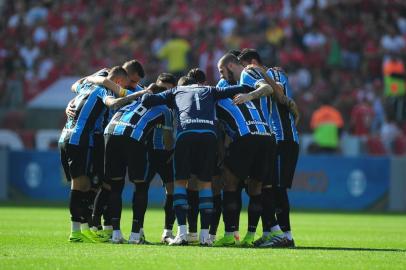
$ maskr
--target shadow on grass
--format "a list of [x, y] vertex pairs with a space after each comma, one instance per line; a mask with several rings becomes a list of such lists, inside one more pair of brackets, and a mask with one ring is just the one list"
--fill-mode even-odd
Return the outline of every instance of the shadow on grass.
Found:
[[293, 249], [302, 250], [324, 250], [331, 251], [359, 251], [378, 252], [406, 252], [406, 249], [401, 249], [381, 248], [367, 248], [347, 247], [314, 247], [298, 246]]
[[[211, 248], [223, 248], [230, 249], [228, 248], [235, 249], [254, 249], [263, 250], [268, 249], [268, 250], [272, 249], [276, 249], [278, 250], [282, 249], [295, 250], [310, 250], [341, 251], [356, 251], [379, 252], [399, 252], [406, 253], [406, 249], [379, 248], [368, 248], [346, 247], [328, 247], [306, 246], [298, 246], [294, 248], [257, 248], [237, 246], [219, 247], [202, 247], [198, 245], [200, 244], [194, 243], [182, 247], [190, 247]], [[152, 242], [146, 245], [155, 246], [167, 246], [172, 248], [175, 247], [181, 247], [183, 246], [169, 246], [166, 244], [158, 242]]]

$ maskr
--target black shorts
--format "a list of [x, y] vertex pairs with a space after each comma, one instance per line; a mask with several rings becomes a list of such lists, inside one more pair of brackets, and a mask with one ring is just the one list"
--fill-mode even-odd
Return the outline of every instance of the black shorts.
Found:
[[299, 144], [293, 141], [279, 141], [277, 144], [277, 155], [275, 161], [275, 169], [273, 175], [273, 184], [278, 187], [291, 188], [298, 159], [299, 149]]
[[217, 140], [215, 135], [210, 133], [201, 133], [192, 132], [183, 134], [177, 139], [175, 148], [174, 159], [174, 172], [176, 180], [186, 180], [190, 179], [190, 175], [193, 174], [197, 176], [199, 180], [208, 182], [212, 180], [213, 173], [216, 155]]
[[275, 155], [276, 149], [274, 136], [248, 135], [239, 138], [232, 142], [226, 152], [224, 164], [240, 181], [244, 181], [249, 177], [258, 181], [265, 183], [270, 180], [271, 162], [272, 155]]
[[147, 160], [147, 164], [146, 181], [148, 182], [152, 181], [153, 177], [157, 174], [161, 177], [163, 184], [169, 183], [174, 181], [173, 170], [173, 162], [172, 157], [173, 151], [161, 150], [152, 149], [148, 149]]
[[90, 174], [90, 159], [91, 149], [87, 146], [82, 146], [74, 145], [66, 143], [60, 143], [59, 145], [61, 162], [66, 176], [67, 181], [71, 181], [71, 179], [86, 175], [89, 176]]
[[94, 137], [94, 146], [92, 149], [92, 157], [91, 164], [92, 162], [91, 171], [91, 183], [93, 188], [97, 188], [101, 185], [105, 178], [104, 173], [104, 149], [105, 147], [104, 138], [103, 134], [94, 134], [93, 139]]
[[133, 182], [136, 181], [145, 181], [146, 163], [146, 148], [144, 144], [136, 140], [126, 136], [106, 135], [105, 138], [105, 175], [108, 180], [123, 178], [124, 180], [127, 169], [128, 171], [129, 180]]

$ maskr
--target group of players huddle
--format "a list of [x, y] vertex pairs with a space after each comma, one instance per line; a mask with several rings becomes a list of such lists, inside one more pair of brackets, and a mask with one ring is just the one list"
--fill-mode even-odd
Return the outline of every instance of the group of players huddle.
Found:
[[[216, 86], [207, 86], [204, 72], [196, 68], [178, 80], [170, 73], [161, 73], [155, 82], [144, 89], [138, 83], [144, 76], [143, 66], [136, 60], [127, 61], [123, 66], [99, 71], [76, 82], [71, 90], [77, 94], [66, 109], [68, 118], [59, 141], [62, 165], [71, 187], [69, 204], [71, 219], [70, 242], [103, 242], [139, 244], [147, 243], [143, 227], [148, 201], [148, 187], [157, 172], [160, 176], [166, 192], [165, 205], [165, 225], [161, 240], [170, 245], [185, 245], [197, 241], [203, 246], [294, 247], [289, 218], [289, 203], [287, 189], [291, 187], [299, 150], [299, 141], [296, 126], [299, 116], [296, 104], [291, 98], [291, 91], [286, 74], [279, 68], [267, 68], [262, 64], [260, 56], [254, 48], [228, 52], [218, 61], [218, 68], [221, 78]], [[132, 205], [133, 216], [131, 233], [128, 240], [124, 239], [120, 227], [122, 204], [122, 193], [127, 173], [129, 179], [134, 185]], [[241, 194], [243, 189], [249, 195], [248, 214], [248, 229], [244, 238], [240, 241], [239, 222], [241, 207]], [[216, 234], [222, 213], [225, 227], [224, 237], [216, 240]], [[257, 226], [261, 217], [263, 233], [259, 239], [254, 239]], [[172, 231], [175, 218], [178, 224], [177, 235]], [[197, 234], [197, 221], [200, 212], [200, 235]], [[101, 226], [102, 215], [105, 222]]]

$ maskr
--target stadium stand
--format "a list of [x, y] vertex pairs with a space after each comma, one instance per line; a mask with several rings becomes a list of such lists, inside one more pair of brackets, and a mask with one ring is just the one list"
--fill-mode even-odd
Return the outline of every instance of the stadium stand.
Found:
[[[184, 1], [176, 0], [127, 1], [119, 0], [114, 2], [103, 0], [81, 1], [17, 0], [19, 1], [0, 1], [1, 26], [0, 39], [0, 106], [7, 108], [23, 108], [26, 103], [53, 82], [65, 76], [81, 76], [92, 73], [101, 67], [112, 66], [132, 58], [140, 60], [146, 68], [145, 84], [155, 80], [158, 73], [168, 69], [169, 60], [163, 61], [161, 49], [171, 41], [180, 40], [188, 56], [183, 69], [199, 66], [206, 71], [209, 82], [214, 84], [218, 78], [216, 63], [221, 54], [230, 49], [249, 47], [256, 47], [267, 65], [283, 67], [288, 74], [303, 118], [298, 127], [301, 133], [310, 133], [310, 118], [314, 110], [320, 106], [321, 100], [328, 98], [342, 114], [345, 122], [344, 131], [356, 136], [378, 134], [389, 114], [395, 115], [397, 125], [405, 131], [405, 95], [392, 96], [383, 90], [392, 82], [382, 72], [384, 62], [395, 58], [404, 63], [406, 54], [406, 2], [397, 0], [317, 1], [313, 0], [241, 1], [233, 0], [209, 1], [203, 6], [199, 0]], [[373, 114], [372, 121], [360, 129], [352, 125], [361, 120]], [[404, 87], [404, 76], [400, 83]], [[394, 99], [397, 107], [393, 109]]]

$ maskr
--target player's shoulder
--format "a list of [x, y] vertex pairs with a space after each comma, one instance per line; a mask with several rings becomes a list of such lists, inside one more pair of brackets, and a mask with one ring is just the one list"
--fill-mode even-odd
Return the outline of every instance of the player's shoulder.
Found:
[[217, 87], [225, 87], [230, 86], [229, 82], [226, 80], [222, 78], [222, 79], [219, 80], [216, 86]]
[[241, 78], [243, 79], [249, 77], [256, 80], [262, 79], [263, 77], [259, 69], [252, 67], [251, 67], [243, 70]]
[[103, 77], [107, 77], [108, 75], [109, 70], [106, 68], [104, 68], [100, 70], [95, 73], [94, 74], [94, 75]]
[[277, 79], [279, 81], [287, 80], [288, 77], [286, 71], [281, 67], [271, 67], [273, 68], [269, 68], [267, 72], [270, 75], [272, 75], [272, 77]]
[[144, 88], [142, 85], [138, 84], [137, 84], [135, 88], [134, 87], [133, 92], [137, 92], [143, 90]]
[[94, 83], [91, 87], [93, 93], [94, 92], [98, 94], [96, 95], [103, 96], [114, 96], [114, 93], [109, 89], [101, 85], [94, 85]]

